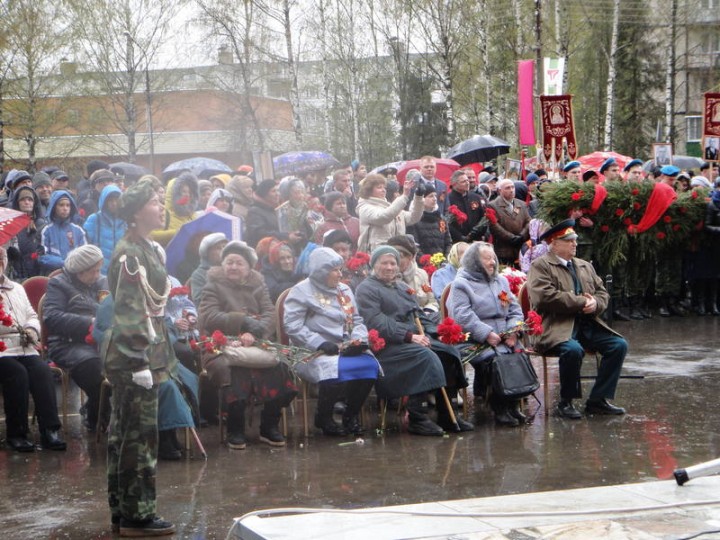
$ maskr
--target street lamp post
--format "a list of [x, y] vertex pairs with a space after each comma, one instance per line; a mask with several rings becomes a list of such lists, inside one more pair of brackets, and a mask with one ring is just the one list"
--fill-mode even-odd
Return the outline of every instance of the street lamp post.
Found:
[[129, 42], [133, 43], [139, 47], [145, 60], [145, 86], [146, 108], [146, 122], [149, 138], [150, 166], [151, 173], [155, 175], [154, 134], [152, 118], [152, 100], [149, 69], [149, 60], [145, 48], [136, 41], [129, 31], [123, 31]]

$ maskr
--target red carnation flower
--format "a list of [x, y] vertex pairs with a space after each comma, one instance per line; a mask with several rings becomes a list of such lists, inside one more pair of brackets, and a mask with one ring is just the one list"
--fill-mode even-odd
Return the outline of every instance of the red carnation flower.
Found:
[[698, 192], [695, 190], [693, 190], [691, 194], [692, 199], [697, 199], [698, 197]]
[[418, 262], [423, 267], [429, 264], [430, 264], [431, 255], [429, 254], [425, 254], [420, 257], [420, 258]]
[[656, 234], [656, 238], [659, 240], [663, 240], [666, 238], [666, 234], [663, 232], [659, 232]]
[[438, 337], [441, 342], [452, 345], [466, 341], [466, 336], [461, 326], [455, 322], [452, 318], [447, 317], [437, 326]]
[[624, 214], [624, 210], [620, 208], [617, 208], [615, 212], [615, 215], [618, 217], [622, 217]]
[[538, 335], [542, 334], [544, 330], [542, 325], [543, 319], [536, 311], [530, 310], [527, 315], [526, 323], [529, 328], [528, 333], [531, 335]]
[[6, 313], [2, 315], [1, 321], [3, 326], [8, 327], [12, 326], [13, 322], [12, 318], [10, 315]]
[[221, 347], [227, 345], [228, 341], [227, 337], [219, 330], [217, 330], [212, 333], [211, 338], [212, 342], [218, 347]]
[[605, 233], [609, 232], [610, 228], [608, 225], [603, 225], [600, 227], [601, 231], [601, 232]]
[[634, 188], [631, 192], [632, 195], [635, 196], [639, 195], [639, 190], [636, 188]]
[[571, 195], [571, 199], [574, 201], [576, 201], [580, 200], [583, 195], [583, 193], [581, 192], [576, 192]]
[[214, 346], [212, 342], [205, 342], [203, 345], [206, 352], [211, 353], [215, 352], [214, 351]]
[[641, 204], [637, 202], [636, 201], [633, 205], [634, 210], [639, 210], [641, 208]]
[[454, 218], [458, 225], [462, 225], [466, 222], [468, 218], [466, 214], [459, 209], [456, 205], [451, 205], [448, 210], [449, 212]]
[[679, 211], [681, 214], [685, 214], [687, 212], [687, 208], [685, 207], [679, 207]]
[[88, 334], [85, 336], [84, 340], [86, 344], [90, 345], [94, 345], [97, 343], [96, 342], [92, 334], [94, 328], [94, 324], [91, 324], [88, 330]]
[[492, 225], [497, 224], [498, 220], [497, 215], [494, 209], [492, 208], [487, 208], [485, 211], [485, 216]]
[[37, 260], [38, 258], [38, 254], [39, 253], [35, 252], [30, 255], [31, 260]]
[[666, 214], [663, 218], [663, 221], [666, 223], [670, 223], [672, 220], [671, 216], [667, 215]]
[[681, 227], [679, 224], [675, 224], [675, 226], [674, 224], [672, 228], [673, 230], [674, 231], [678, 231], [682, 228]]
[[7, 350], [7, 347], [4, 341], [0, 341], [0, 352], [3, 352]]
[[371, 329], [368, 333], [368, 342], [370, 347], [373, 352], [377, 352], [381, 350], [385, 347], [386, 343], [384, 339], [380, 337], [379, 332], [375, 329]]
[[632, 224], [632, 220], [630, 218], [626, 218], [623, 220], [623, 224], [627, 226], [631, 225]]

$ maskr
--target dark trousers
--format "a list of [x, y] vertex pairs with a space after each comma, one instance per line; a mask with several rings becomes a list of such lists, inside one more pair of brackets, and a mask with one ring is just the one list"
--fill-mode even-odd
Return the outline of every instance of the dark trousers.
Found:
[[129, 372], [108, 372], [108, 379], [112, 386], [112, 411], [108, 437], [107, 460], [108, 488], [108, 499], [112, 516], [119, 517], [134, 521], [142, 521], [154, 518], [156, 510], [156, 471], [158, 444], [157, 418], [158, 410], [158, 385], [147, 390], [133, 383]]
[[13, 356], [0, 358], [0, 382], [3, 392], [7, 431], [6, 437], [26, 436], [29, 431], [28, 421], [29, 395], [32, 395], [36, 414], [40, 430], [53, 429], [59, 429], [61, 425], [58, 415], [55, 386], [53, 376], [46, 362], [38, 356], [34, 356]]
[[[99, 406], [100, 391], [103, 380], [101, 360], [98, 358], [91, 358], [72, 367], [70, 374], [73, 380], [85, 393], [88, 399], [86, 404], [87, 414], [87, 421], [89, 425], [94, 427], [96, 425]], [[105, 402], [108, 407], [105, 409], [109, 411], [109, 402]]]
[[560, 396], [562, 400], [570, 400], [582, 397], [580, 376], [582, 363], [586, 349], [594, 351], [601, 355], [601, 361], [598, 369], [597, 378], [589, 396], [589, 400], [613, 399], [628, 346], [625, 339], [610, 332], [596, 323], [589, 321], [577, 324], [571, 340], [561, 343], [545, 353], [550, 356], [559, 356], [559, 369], [561, 389]]

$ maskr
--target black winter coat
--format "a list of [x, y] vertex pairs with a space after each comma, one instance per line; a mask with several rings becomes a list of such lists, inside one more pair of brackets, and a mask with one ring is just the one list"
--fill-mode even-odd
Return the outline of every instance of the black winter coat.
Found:
[[426, 211], [419, 222], [407, 228], [407, 233], [412, 234], [416, 242], [420, 247], [420, 251], [418, 257], [424, 254], [430, 254], [441, 253], [447, 256], [452, 244], [452, 239], [446, 222], [439, 212], [428, 212]]
[[245, 221], [245, 240], [249, 246], [255, 247], [260, 240], [265, 237], [272, 236], [284, 240], [288, 238], [287, 233], [281, 233], [279, 230], [278, 220], [274, 208], [258, 200], [254, 200], [248, 211], [247, 219]]
[[453, 189], [449, 192], [448, 199], [448, 208], [453, 205], [457, 206], [459, 210], [466, 214], [468, 218], [461, 227], [456, 221], [450, 223], [449, 228], [453, 243], [461, 241], [469, 241], [480, 240], [484, 233], [477, 236], [469, 237], [474, 226], [477, 225], [484, 216], [487, 202], [484, 198], [477, 194], [469, 191], [465, 197]]
[[96, 344], [88, 344], [85, 340], [99, 303], [99, 292], [107, 289], [107, 279], [103, 277], [91, 286], [86, 286], [65, 271], [49, 280], [43, 308], [43, 319], [48, 337], [49, 358], [63, 368], [71, 368], [87, 360], [99, 358], [99, 352]]

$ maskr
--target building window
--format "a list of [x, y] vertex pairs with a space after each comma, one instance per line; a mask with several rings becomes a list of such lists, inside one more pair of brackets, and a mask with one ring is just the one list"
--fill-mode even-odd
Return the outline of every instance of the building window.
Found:
[[[701, 49], [703, 53], [710, 54], [716, 53], [720, 52], [720, 33], [711, 31], [705, 31], [701, 38]], [[716, 1], [720, 2], [720, 0]]]
[[702, 124], [703, 116], [686, 116], [687, 140], [688, 142], [695, 141], [700, 141], [702, 137]]

